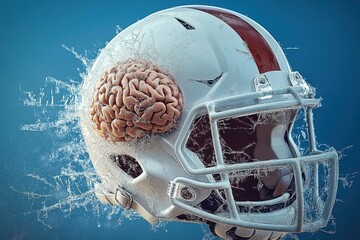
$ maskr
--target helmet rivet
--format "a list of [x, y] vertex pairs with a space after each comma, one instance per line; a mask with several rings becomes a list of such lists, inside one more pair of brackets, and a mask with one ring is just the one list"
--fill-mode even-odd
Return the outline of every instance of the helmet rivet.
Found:
[[266, 78], [263, 76], [262, 75], [259, 79], [260, 84], [265, 84], [266, 82]]
[[180, 193], [182, 198], [186, 199], [184, 200], [189, 200], [194, 197], [194, 193], [193, 190], [188, 187], [185, 187], [181, 189]]

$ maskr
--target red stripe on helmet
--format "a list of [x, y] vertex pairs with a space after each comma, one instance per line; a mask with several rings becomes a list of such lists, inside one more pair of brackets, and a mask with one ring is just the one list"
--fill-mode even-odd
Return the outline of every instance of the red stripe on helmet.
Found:
[[247, 46], [253, 57], [255, 61], [258, 68], [260, 74], [264, 73], [269, 71], [280, 70], [279, 64], [271, 48], [268, 43], [260, 33], [252, 26], [247, 22], [239, 17], [229, 12], [223, 10], [211, 8], [201, 7], [193, 7], [193, 9], [197, 9], [210, 14], [220, 19], [228, 25], [246, 42]]

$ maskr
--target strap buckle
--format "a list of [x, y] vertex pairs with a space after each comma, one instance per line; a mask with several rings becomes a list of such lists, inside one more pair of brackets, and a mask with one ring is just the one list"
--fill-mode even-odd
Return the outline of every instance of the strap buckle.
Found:
[[116, 189], [114, 195], [115, 200], [127, 210], [130, 209], [133, 203], [133, 198], [130, 193], [123, 188], [119, 187], [117, 188]]
[[106, 190], [102, 184], [100, 184], [95, 186], [95, 193], [99, 200], [103, 203], [108, 203], [112, 205], [119, 205], [123, 207], [123, 208], [127, 210], [131, 208], [133, 204], [133, 198], [132, 196], [128, 191], [121, 187], [117, 187], [115, 190], [115, 194], [113, 191]]

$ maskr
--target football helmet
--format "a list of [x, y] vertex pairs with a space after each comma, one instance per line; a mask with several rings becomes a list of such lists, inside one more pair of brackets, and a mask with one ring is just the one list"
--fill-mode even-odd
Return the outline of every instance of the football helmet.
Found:
[[[84, 81], [80, 113], [82, 130], [91, 160], [101, 181], [94, 189], [100, 201], [133, 209], [151, 223], [159, 221], [189, 221], [208, 224], [214, 234], [225, 239], [281, 239], [289, 232], [312, 231], [327, 225], [335, 200], [338, 177], [338, 155], [334, 149], [318, 150], [313, 123], [312, 109], [320, 105], [320, 100], [315, 97], [315, 91], [298, 72], [292, 70], [279, 44], [262, 26], [245, 16], [233, 11], [216, 7], [193, 5], [176, 7], [157, 12], [139, 21], [117, 34], [100, 53]], [[293, 138], [299, 134], [309, 146], [302, 147]], [[299, 128], [295, 122], [306, 121], [305, 130], [296, 132]]]

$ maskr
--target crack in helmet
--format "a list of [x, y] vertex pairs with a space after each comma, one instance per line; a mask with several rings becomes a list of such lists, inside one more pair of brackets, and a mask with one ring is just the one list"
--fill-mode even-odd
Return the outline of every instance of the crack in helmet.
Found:
[[[292, 71], [280, 46], [266, 30], [249, 18], [230, 10], [207, 6], [181, 6], [157, 12], [135, 23], [115, 36], [100, 53], [89, 72], [83, 86], [83, 97], [81, 111], [81, 126], [91, 160], [102, 182], [95, 186], [96, 194], [101, 201], [135, 210], [151, 223], [159, 221], [188, 221], [208, 224], [214, 234], [225, 239], [281, 239], [289, 232], [312, 231], [325, 226], [329, 220], [335, 199], [338, 177], [338, 156], [334, 149], [318, 150], [315, 138], [312, 109], [320, 105], [320, 100], [315, 98], [315, 91], [298, 72]], [[302, 119], [306, 124], [308, 148], [299, 150], [293, 139], [296, 120]]]

